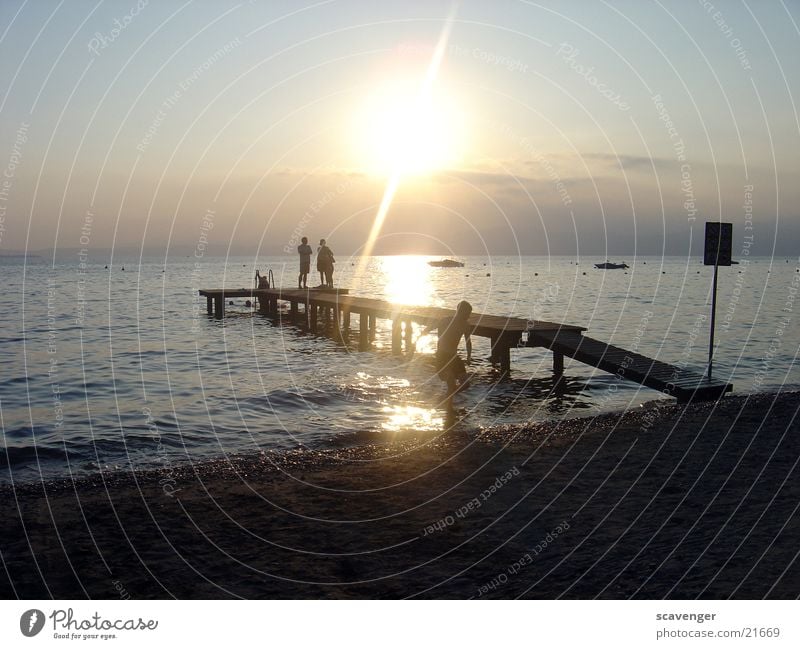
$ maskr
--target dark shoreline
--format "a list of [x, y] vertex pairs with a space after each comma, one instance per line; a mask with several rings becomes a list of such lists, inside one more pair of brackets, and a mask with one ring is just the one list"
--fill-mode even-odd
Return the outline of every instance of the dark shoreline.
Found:
[[0, 594], [5, 598], [76, 597], [117, 598], [121, 587], [132, 597], [482, 597], [587, 598], [797, 597], [800, 593], [800, 567], [796, 560], [800, 501], [798, 415], [800, 392], [733, 396], [716, 403], [678, 405], [670, 403], [581, 419], [494, 428], [471, 434], [455, 430], [432, 439], [320, 451], [303, 450], [172, 466], [162, 470], [103, 472], [77, 479], [0, 486], [4, 513], [0, 544], [5, 570], [0, 578]]
[[[674, 416], [684, 409], [673, 400], [655, 400], [625, 411], [597, 411], [597, 414], [516, 424], [506, 424], [477, 429], [457, 421], [448, 433], [403, 434], [403, 440], [389, 443], [378, 441], [383, 435], [379, 433], [359, 434], [361, 440], [355, 443], [341, 442], [334, 448], [305, 448], [245, 454], [232, 454], [226, 457], [166, 462], [165, 468], [105, 469], [88, 472], [82, 469], [72, 477], [48, 477], [43, 480], [22, 480], [0, 482], [0, 496], [8, 497], [12, 492], [42, 495], [43, 487], [50, 493], [108, 487], [123, 488], [157, 484], [191, 482], [199, 478], [239, 481], [239, 476], [255, 472], [261, 477], [276, 475], [301, 466], [310, 471], [333, 467], [348, 462], [368, 462], [428, 448], [458, 448], [468, 443], [492, 442], [503, 445], [538, 442], [548, 437], [555, 439], [583, 434], [589, 429], [604, 429], [610, 426], [636, 426], [643, 430], [652, 426], [651, 414]], [[761, 399], [774, 397], [773, 392], [727, 397], [727, 402], [737, 398]], [[696, 403], [691, 406], [697, 412], [714, 407], [712, 403]], [[781, 394], [796, 394], [792, 391]]]

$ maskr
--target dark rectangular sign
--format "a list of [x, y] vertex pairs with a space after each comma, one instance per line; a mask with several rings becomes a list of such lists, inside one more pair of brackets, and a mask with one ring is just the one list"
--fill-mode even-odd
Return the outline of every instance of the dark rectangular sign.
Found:
[[704, 265], [730, 266], [732, 254], [732, 223], [706, 222], [705, 230]]

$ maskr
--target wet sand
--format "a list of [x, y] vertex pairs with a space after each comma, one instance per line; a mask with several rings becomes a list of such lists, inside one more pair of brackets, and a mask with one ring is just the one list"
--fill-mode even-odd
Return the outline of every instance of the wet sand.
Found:
[[2, 507], [0, 593], [4, 598], [210, 598], [233, 597], [258, 598], [512, 598], [794, 598], [800, 595], [800, 471], [800, 427], [797, 420], [800, 393], [728, 397], [717, 404], [659, 405], [590, 418], [468, 432], [455, 429], [438, 437], [320, 452], [295, 452], [204, 463], [165, 471], [101, 473], [85, 479], [0, 487]]

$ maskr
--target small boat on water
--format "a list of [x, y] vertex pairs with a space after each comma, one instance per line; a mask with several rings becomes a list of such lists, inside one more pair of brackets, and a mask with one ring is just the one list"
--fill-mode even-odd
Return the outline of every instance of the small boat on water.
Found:
[[599, 264], [595, 264], [595, 267], [599, 269], [628, 269], [629, 267], [625, 262], [619, 263], [615, 263], [607, 261]]
[[429, 261], [428, 264], [433, 267], [447, 268], [464, 267], [464, 263], [455, 260], [449, 259], [442, 260], [435, 261]]

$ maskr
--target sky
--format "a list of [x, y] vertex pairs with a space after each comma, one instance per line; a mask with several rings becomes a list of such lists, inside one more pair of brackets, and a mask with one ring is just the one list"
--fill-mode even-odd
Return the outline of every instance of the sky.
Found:
[[734, 224], [734, 254], [792, 256], [800, 252], [800, 66], [800, 3], [706, 0], [528, 2], [516, 0], [447, 2], [277, 1], [0, 1], [0, 255], [23, 251], [122, 248], [158, 253], [206, 247], [213, 254], [294, 254], [299, 237], [326, 238], [336, 253], [625, 255], [700, 255], [705, 221], [722, 221]]

